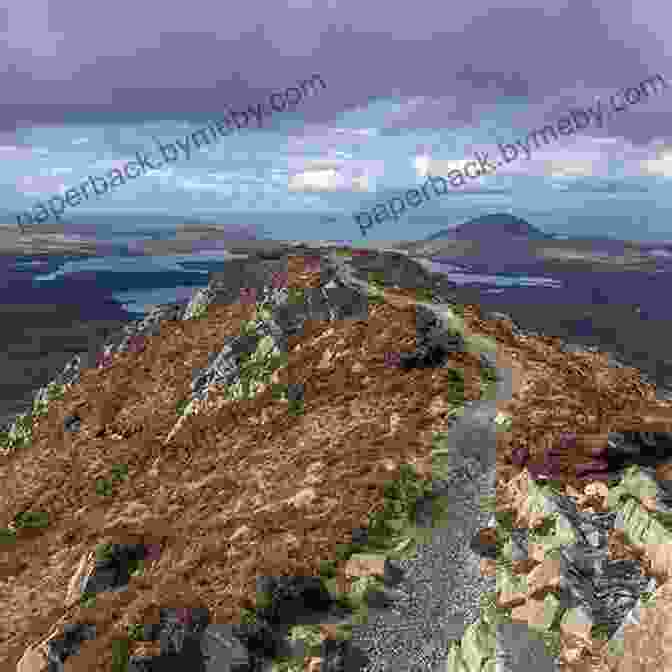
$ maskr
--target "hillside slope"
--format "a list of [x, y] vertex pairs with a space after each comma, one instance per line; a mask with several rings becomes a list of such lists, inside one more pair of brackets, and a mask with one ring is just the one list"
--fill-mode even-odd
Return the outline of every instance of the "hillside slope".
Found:
[[[451, 307], [449, 297], [430, 297], [431, 277], [404, 255], [298, 248], [255, 262], [240, 262], [233, 277], [214, 277], [185, 309], [148, 317], [100, 357], [98, 368], [78, 371], [76, 365], [38, 397], [32, 416], [22, 418], [2, 440], [6, 452], [0, 459], [0, 527], [4, 527], [0, 572], [0, 658], [20, 672], [44, 672], [48, 655], [60, 650], [69, 670], [114, 670], [115, 660], [132, 660], [134, 670], [148, 669], [150, 655], [168, 665], [189, 646], [209, 646], [210, 663], [198, 669], [250, 670], [274, 657], [296, 655], [284, 634], [307, 608], [322, 628], [302, 669], [341, 670], [347, 646], [332, 631], [339, 624], [355, 641], [378, 597], [395, 600], [393, 575], [440, 529], [451, 530], [451, 484], [473, 472], [495, 475], [500, 489], [526, 472], [511, 459], [516, 448], [525, 447], [533, 459], [567, 431], [594, 433], [640, 416], [651, 407], [672, 408], [672, 403], [656, 401], [653, 387], [642, 384], [633, 369], [613, 369], [600, 354], [568, 353], [557, 339], [525, 336], [505, 321], [484, 320], [477, 306]], [[464, 423], [471, 410], [492, 407], [493, 384], [506, 369], [511, 387], [484, 419], [482, 438], [475, 441]], [[584, 485], [564, 462], [561, 481], [565, 492]], [[512, 416], [511, 432], [494, 432], [494, 410]], [[437, 662], [449, 654], [416, 634], [417, 646], [433, 646]], [[470, 599], [479, 602], [491, 578]]]

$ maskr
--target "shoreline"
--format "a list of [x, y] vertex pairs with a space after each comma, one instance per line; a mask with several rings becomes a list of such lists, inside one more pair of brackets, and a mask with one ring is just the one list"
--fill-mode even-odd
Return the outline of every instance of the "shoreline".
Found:
[[[343, 246], [355, 249], [396, 252], [411, 257], [430, 261], [432, 257], [464, 257], [465, 262], [486, 250], [486, 241], [441, 239], [430, 241], [373, 240], [369, 243], [357, 244], [326, 240], [302, 241], [266, 239], [262, 238], [240, 239], [230, 227], [215, 224], [187, 223], [165, 231], [173, 237], [162, 239], [141, 239], [128, 243], [116, 243], [112, 240], [101, 240], [69, 232], [65, 224], [36, 225], [24, 227], [24, 234], [14, 225], [0, 224], [0, 256], [47, 256], [51, 254], [64, 254], [76, 256], [104, 256], [124, 248], [130, 253], [140, 256], [160, 256], [186, 254], [199, 251], [219, 252], [227, 255], [254, 254], [264, 250], [284, 249], [302, 245], [310, 247]], [[667, 241], [654, 242], [597, 238], [568, 238], [540, 241], [510, 238], [506, 242], [506, 254], [516, 258], [534, 260], [549, 264], [549, 268], [571, 264], [594, 267], [600, 270], [626, 270], [651, 271], [663, 256], [672, 259], [672, 245]], [[663, 250], [663, 255], [657, 256], [649, 254], [653, 250]]]

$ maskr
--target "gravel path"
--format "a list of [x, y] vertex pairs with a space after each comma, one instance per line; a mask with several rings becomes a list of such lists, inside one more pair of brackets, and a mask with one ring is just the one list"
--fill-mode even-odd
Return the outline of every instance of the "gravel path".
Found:
[[[497, 400], [509, 400], [512, 393], [512, 371], [497, 369], [500, 379], [496, 386], [495, 398], [467, 404], [447, 432], [447, 442], [455, 453], [445, 458], [451, 466], [451, 472], [446, 481], [437, 479], [434, 484], [434, 493], [449, 496], [450, 502], [446, 519], [437, 526], [429, 544], [418, 544], [415, 557], [392, 563], [403, 570], [403, 578], [395, 588], [398, 592], [391, 606], [381, 609], [370, 608], [367, 624], [353, 628], [352, 643], [367, 656], [368, 662], [361, 672], [382, 672], [394, 670], [445, 672], [447, 652], [450, 641], [461, 638], [467, 626], [477, 620], [480, 613], [480, 598], [484, 593], [496, 590], [496, 578], [483, 576], [480, 570], [480, 558], [470, 550], [470, 540], [482, 528], [491, 524], [491, 515], [481, 509], [482, 497], [494, 496], [496, 471], [495, 463], [497, 426], [494, 422]], [[529, 655], [528, 646], [521, 646], [525, 628], [502, 633], [502, 650], [517, 660], [522, 655]], [[344, 282], [365, 287], [366, 283], [356, 278], [348, 264], [334, 255], [333, 259]], [[450, 305], [425, 303], [435, 314], [443, 319]]]

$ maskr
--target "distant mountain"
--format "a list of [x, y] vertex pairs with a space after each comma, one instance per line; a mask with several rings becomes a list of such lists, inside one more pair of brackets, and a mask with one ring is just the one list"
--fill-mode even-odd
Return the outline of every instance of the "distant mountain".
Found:
[[515, 237], [523, 237], [530, 240], [551, 240], [555, 238], [552, 234], [547, 234], [533, 226], [521, 218], [505, 213], [497, 213], [478, 217], [451, 229], [445, 229], [425, 238], [422, 242], [428, 242], [446, 240], [485, 240], [494, 237], [502, 238]]

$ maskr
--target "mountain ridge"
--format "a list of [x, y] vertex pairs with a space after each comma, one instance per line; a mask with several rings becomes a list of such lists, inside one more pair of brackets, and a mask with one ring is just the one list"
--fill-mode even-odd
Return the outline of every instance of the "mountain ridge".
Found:
[[555, 235], [545, 233], [522, 218], [506, 213], [494, 213], [474, 218], [453, 228], [445, 229], [424, 238], [422, 242], [431, 242], [443, 240], [475, 240], [486, 234], [488, 237], [499, 236], [524, 237], [531, 240], [555, 240]]

